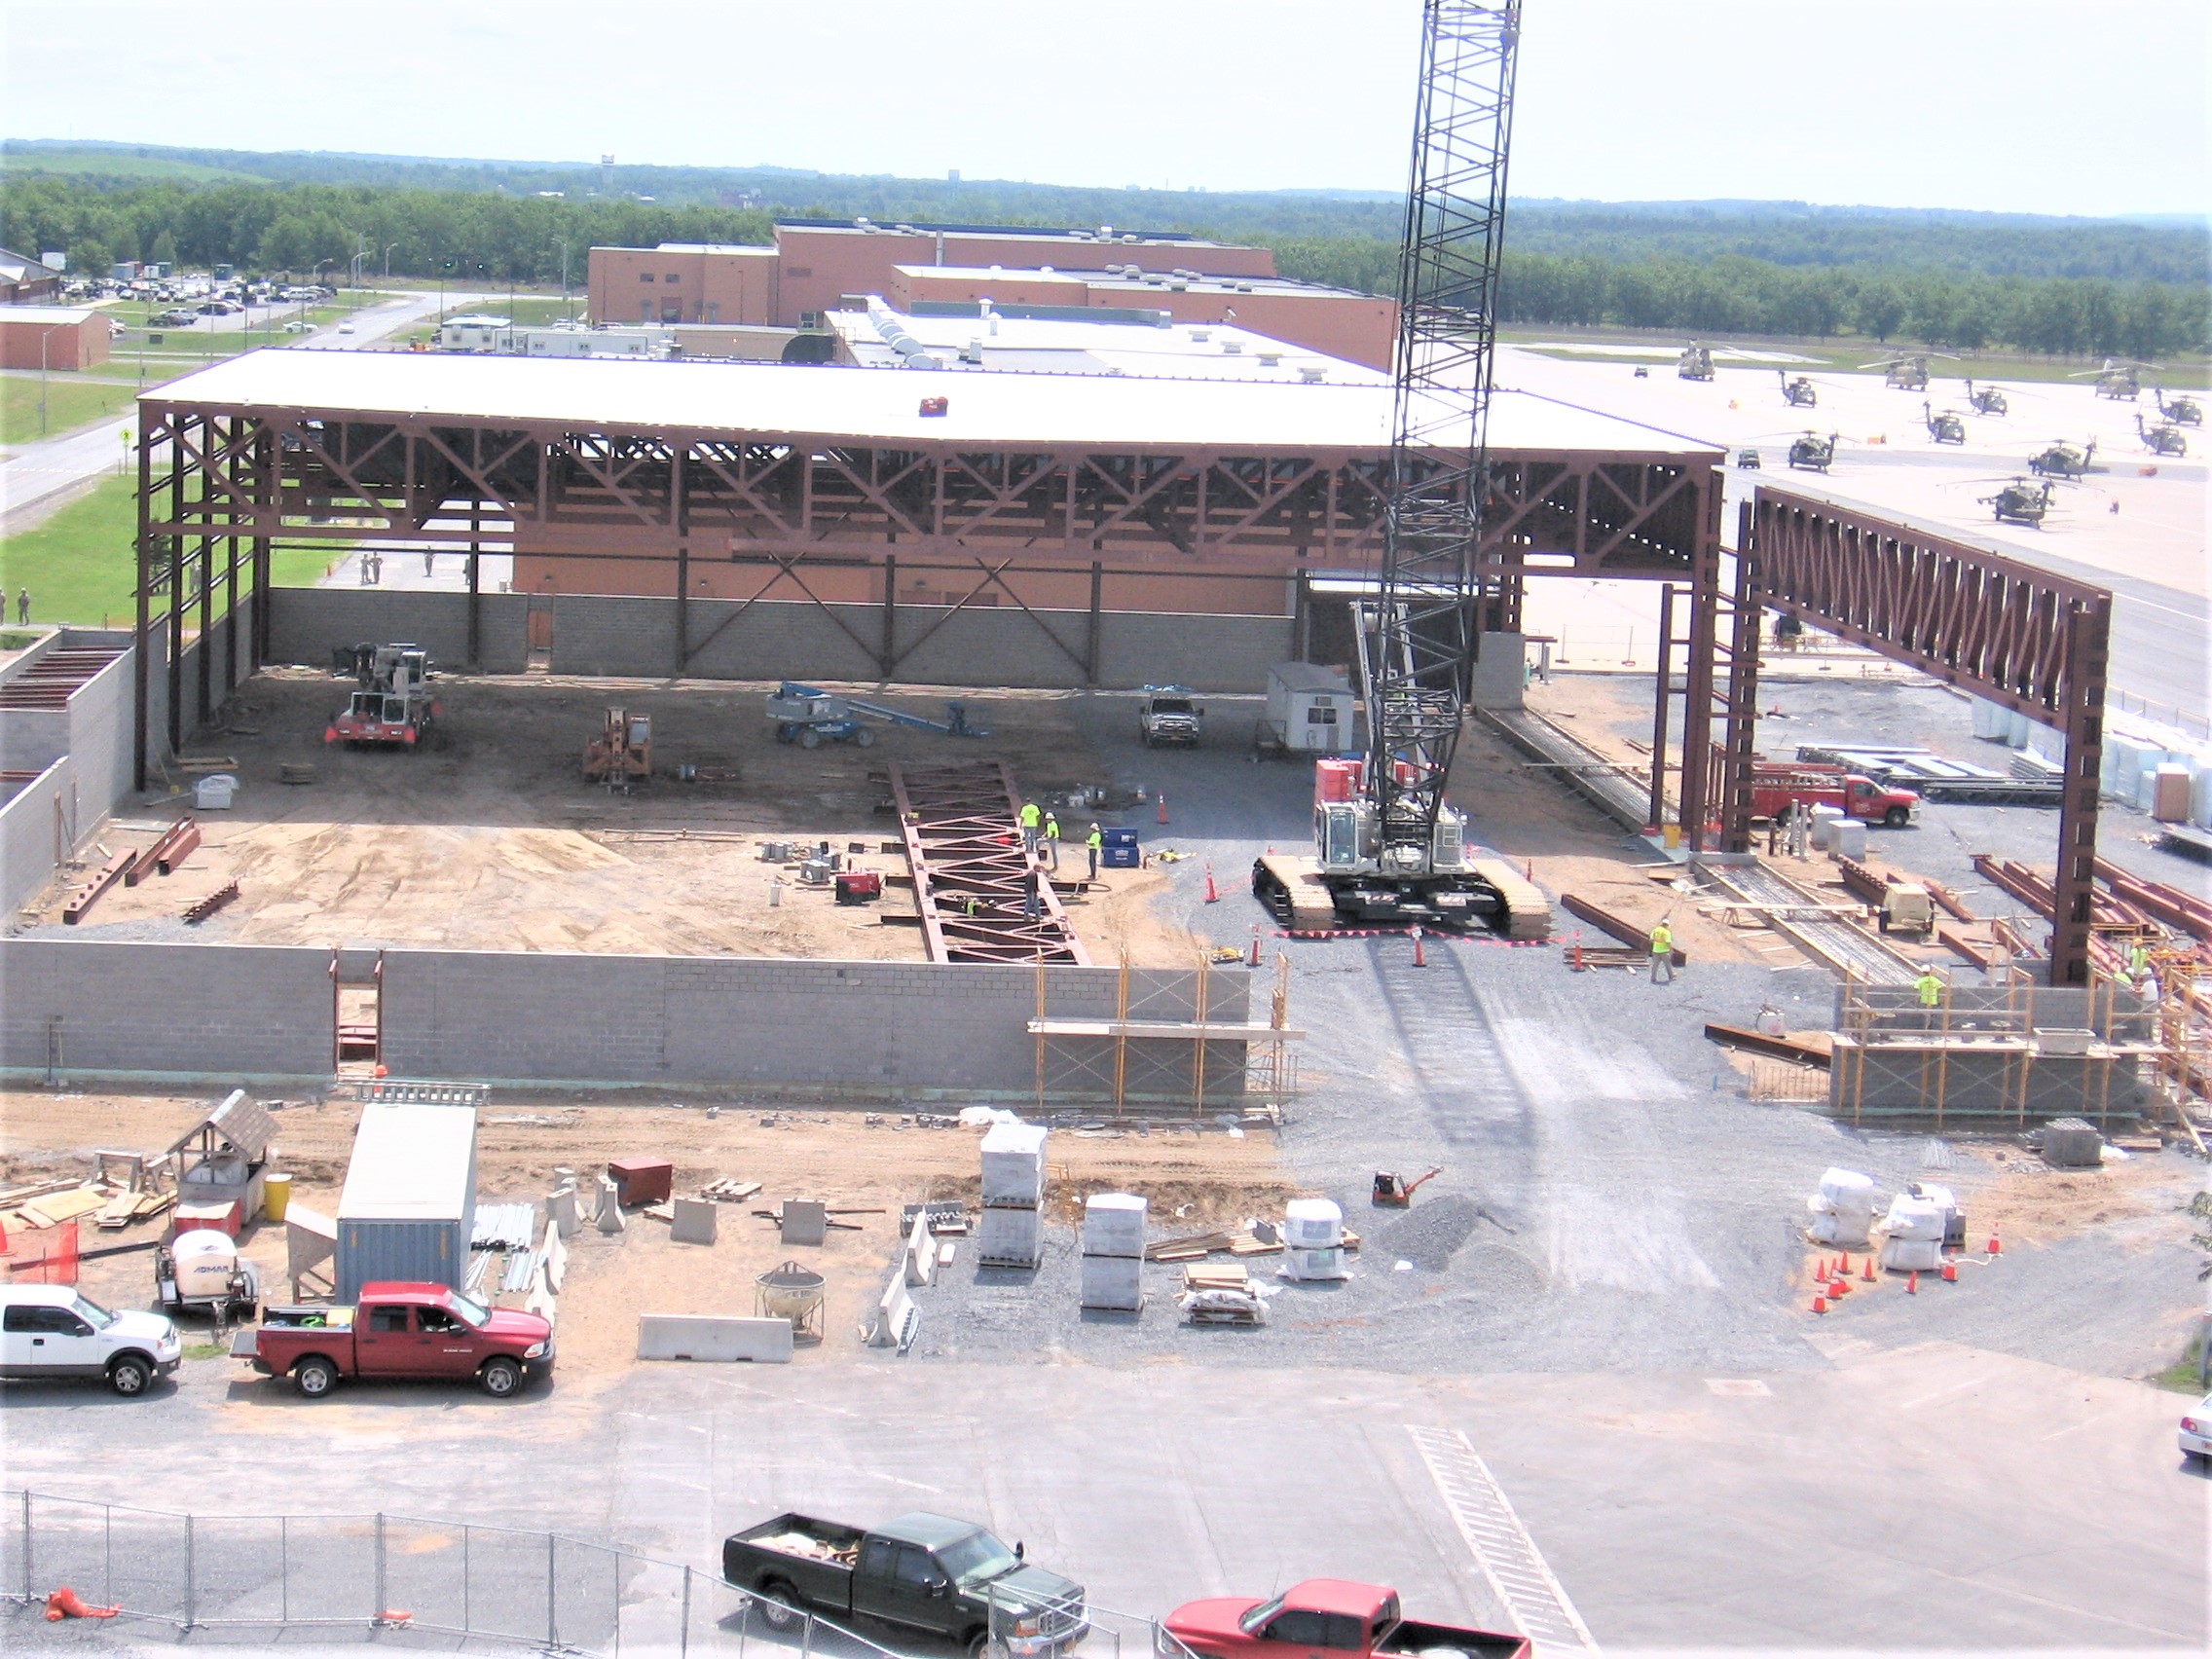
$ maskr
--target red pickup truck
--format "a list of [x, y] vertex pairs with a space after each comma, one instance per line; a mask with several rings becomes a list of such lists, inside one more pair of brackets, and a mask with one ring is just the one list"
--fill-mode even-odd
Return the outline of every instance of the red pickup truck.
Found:
[[1203, 1659], [1364, 1659], [1382, 1655], [1418, 1655], [1436, 1649], [1452, 1650], [1474, 1659], [1530, 1659], [1532, 1645], [1522, 1636], [1410, 1621], [1402, 1616], [1397, 1592], [1383, 1586], [1317, 1577], [1304, 1581], [1271, 1600], [1217, 1598], [1188, 1603], [1168, 1615], [1163, 1627], [1186, 1649]]
[[264, 1322], [254, 1333], [241, 1332], [234, 1350], [270, 1376], [290, 1376], [300, 1394], [312, 1399], [327, 1396], [340, 1378], [473, 1380], [489, 1394], [502, 1399], [515, 1393], [527, 1376], [549, 1371], [553, 1360], [553, 1330], [548, 1320], [528, 1311], [489, 1308], [439, 1283], [380, 1282], [364, 1285], [352, 1307], [307, 1306], [264, 1309]]
[[1921, 798], [1914, 793], [1883, 787], [1861, 775], [1845, 773], [1841, 768], [1815, 764], [1760, 761], [1754, 763], [1752, 782], [1754, 815], [1782, 821], [1794, 806], [1825, 805], [1841, 809], [1846, 816], [1866, 823], [1900, 829], [1909, 822]]

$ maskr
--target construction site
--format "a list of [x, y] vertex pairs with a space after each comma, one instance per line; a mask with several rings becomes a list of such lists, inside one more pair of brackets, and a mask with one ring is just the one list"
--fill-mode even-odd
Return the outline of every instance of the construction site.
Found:
[[[2212, 758], [2107, 725], [2116, 595], [2072, 565], [1761, 472], [1589, 370], [1522, 375], [1494, 339], [1517, 8], [1430, 4], [1401, 283], [1391, 350], [1322, 351], [1359, 297], [1272, 283], [1263, 249], [1068, 230], [1026, 286], [941, 227], [793, 226], [782, 240], [847, 261], [756, 318], [835, 331], [850, 362], [725, 363], [248, 351], [139, 398], [136, 619], [123, 630], [26, 630], [0, 658], [6, 934], [0, 940], [0, 1223], [11, 1281], [174, 1319], [184, 1357], [104, 1378], [153, 1399], [75, 1428], [68, 1387], [9, 1347], [11, 1436], [10, 1484], [193, 1513], [213, 1481], [329, 1456], [325, 1509], [375, 1512], [377, 1600], [328, 1622], [484, 1633], [472, 1614], [403, 1613], [386, 1575], [386, 1511], [621, 1534], [655, 1563], [707, 1561], [736, 1516], [946, 1507], [1085, 1570], [1090, 1643], [1200, 1659], [1154, 1616], [1167, 1582], [1210, 1595], [1334, 1570], [1539, 1646], [1881, 1647], [1903, 1619], [1946, 1648], [2202, 1644], [2201, 1491], [2174, 1477], [2168, 1369], [2201, 1359], [2212, 1096]], [[613, 1572], [608, 1628], [527, 1638], [584, 1651], [743, 1645], [748, 1595], [717, 1625], [659, 1568]], [[290, 1558], [202, 1594], [188, 1529], [182, 1594], [78, 1577], [149, 1629], [289, 1624]], [[380, 1361], [375, 1333], [460, 1331], [464, 1363]], [[1846, 1609], [1787, 1588], [1840, 1548], [1867, 1593]], [[427, 1498], [350, 1448], [406, 1448], [453, 1468]], [[1566, 634], [1608, 606], [1649, 627], [1613, 657]], [[1883, 1543], [1900, 1486], [1925, 1497], [1927, 1550]], [[592, 249], [598, 287], [673, 260], [667, 249]], [[276, 553], [327, 553], [321, 585], [275, 583]], [[32, 1595], [30, 1497], [0, 1544]], [[1157, 240], [1184, 300], [1142, 312]], [[2036, 1564], [2072, 1550], [2086, 1570], [2055, 1588]]]

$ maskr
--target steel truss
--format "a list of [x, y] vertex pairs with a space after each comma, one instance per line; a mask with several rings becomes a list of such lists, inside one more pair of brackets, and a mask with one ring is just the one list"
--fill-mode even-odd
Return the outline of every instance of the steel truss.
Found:
[[[1755, 740], [1757, 645], [1762, 610], [1779, 610], [2063, 732], [2065, 749], [2050, 971], [2052, 984], [2088, 983], [2097, 820], [2112, 599], [2110, 591], [2074, 581], [1945, 535], [1761, 484], [1741, 510], [1730, 671], [1724, 694], [1726, 734], [1716, 784], [1724, 850], [1749, 850]], [[1685, 796], [1701, 767], [1684, 766]]]
[[890, 776], [930, 955], [934, 962], [1091, 964], [1048, 877], [1040, 881], [1040, 915], [1024, 916], [1025, 876], [1029, 861], [1017, 823], [1019, 804], [1010, 769], [1001, 760], [926, 766], [892, 764]]

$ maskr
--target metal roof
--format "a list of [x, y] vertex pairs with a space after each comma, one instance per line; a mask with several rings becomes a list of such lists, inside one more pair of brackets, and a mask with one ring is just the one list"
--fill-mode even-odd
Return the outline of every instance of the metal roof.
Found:
[[235, 1090], [176, 1140], [164, 1156], [181, 1151], [204, 1130], [212, 1130], [216, 1137], [244, 1155], [250, 1163], [263, 1161], [276, 1132], [274, 1119], [265, 1108], [247, 1098], [242, 1090]]
[[372, 1103], [364, 1105], [337, 1214], [339, 1222], [413, 1219], [458, 1220], [469, 1213], [472, 1194], [476, 1112], [460, 1106]]
[[[1392, 388], [1387, 385], [1293, 385], [1120, 377], [1034, 375], [757, 363], [710, 363], [267, 349], [236, 356], [140, 395], [148, 407], [190, 406], [240, 412], [283, 412], [357, 421], [421, 418], [612, 432], [680, 432], [826, 438], [936, 446], [1070, 444], [1136, 450], [1382, 451], [1389, 445]], [[1708, 442], [1530, 392], [1499, 390], [1493, 405], [1490, 446], [1502, 454], [1581, 452], [1644, 457], [1711, 457], [1722, 452]], [[943, 416], [920, 415], [923, 399], [947, 399]]]
[[100, 314], [97, 308], [59, 307], [31, 305], [0, 305], [0, 322], [49, 325], [81, 324]]

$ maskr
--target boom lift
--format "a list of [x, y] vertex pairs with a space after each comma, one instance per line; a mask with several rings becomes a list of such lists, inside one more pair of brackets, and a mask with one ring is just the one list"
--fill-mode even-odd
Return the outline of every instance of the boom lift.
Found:
[[1367, 701], [1368, 746], [1357, 788], [1316, 802], [1314, 859], [1261, 858], [1252, 869], [1254, 895], [1291, 925], [1375, 922], [1463, 927], [1482, 922], [1519, 934], [1548, 932], [1548, 910], [1537, 892], [1495, 862], [1470, 859], [1463, 815], [1444, 803], [1487, 599], [1501, 576], [1484, 573], [1478, 536], [1488, 475], [1486, 426], [1492, 387], [1512, 95], [1521, 6], [1425, 0], [1420, 82], [1401, 259], [1401, 302], [1383, 544], [1374, 601], [1358, 612], [1359, 654]]

